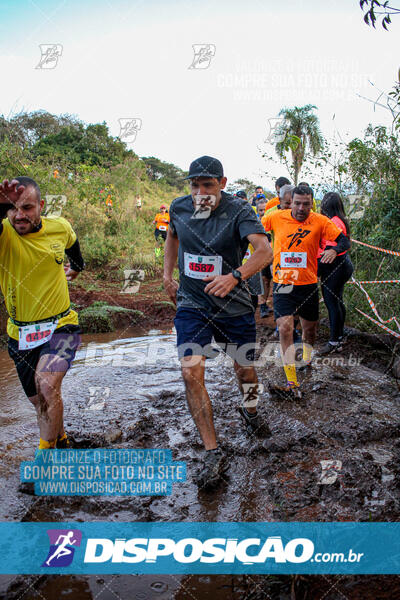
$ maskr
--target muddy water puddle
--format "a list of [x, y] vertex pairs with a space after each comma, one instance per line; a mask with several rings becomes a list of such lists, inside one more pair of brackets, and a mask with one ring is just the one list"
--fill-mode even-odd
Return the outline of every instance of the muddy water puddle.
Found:
[[[300, 402], [274, 401], [267, 392], [268, 382], [283, 382], [282, 369], [271, 361], [257, 371], [265, 389], [259, 408], [271, 427], [272, 435], [265, 439], [250, 437], [244, 430], [237, 411], [240, 395], [231, 366], [224, 360], [207, 361], [206, 384], [213, 404], [216, 428], [221, 445], [230, 457], [230, 468], [220, 487], [212, 493], [200, 492], [192, 479], [202, 457], [202, 446], [187, 408], [172, 331], [135, 331], [83, 337], [83, 344], [63, 384], [66, 428], [77, 447], [130, 448], [171, 448], [174, 460], [187, 461], [187, 482], [175, 485], [171, 497], [32, 497], [17, 491], [19, 462], [32, 458], [38, 437], [34, 413], [25, 398], [7, 353], [0, 353], [1, 396], [0, 481], [4, 489], [1, 506], [1, 520], [53, 521], [285, 521], [398, 520], [400, 501], [399, 473], [400, 457], [399, 435], [400, 407], [398, 388], [390, 377], [361, 365], [321, 365], [308, 375], [300, 375], [306, 397]], [[239, 577], [172, 577], [119, 576], [114, 578], [99, 577], [37, 578], [25, 600], [35, 598], [36, 588], [46, 600], [62, 595], [80, 600], [99, 596], [102, 600], [119, 594], [120, 598], [245, 598], [251, 589], [254, 598], [265, 597], [290, 598], [290, 584], [286, 595], [286, 578], [280, 578], [280, 592], [274, 596], [265, 577], [256, 584]], [[13, 599], [11, 587], [4, 598]], [[11, 583], [2, 579], [3, 590]]]

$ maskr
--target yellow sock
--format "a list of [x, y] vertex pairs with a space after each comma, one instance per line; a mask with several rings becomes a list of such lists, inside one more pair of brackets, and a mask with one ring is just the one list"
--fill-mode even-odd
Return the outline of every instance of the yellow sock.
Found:
[[64, 431], [64, 434], [62, 436], [58, 436], [57, 439], [57, 441], [62, 441], [67, 439], [67, 435]]
[[297, 376], [296, 372], [296, 368], [294, 364], [289, 364], [291, 365], [284, 365], [284, 369], [287, 379], [288, 383], [291, 385], [298, 386]]
[[310, 344], [306, 343], [303, 342], [303, 361], [307, 363], [311, 362], [312, 347]]
[[56, 445], [56, 440], [52, 441], [47, 441], [40, 438], [39, 447], [39, 449], [54, 449]]

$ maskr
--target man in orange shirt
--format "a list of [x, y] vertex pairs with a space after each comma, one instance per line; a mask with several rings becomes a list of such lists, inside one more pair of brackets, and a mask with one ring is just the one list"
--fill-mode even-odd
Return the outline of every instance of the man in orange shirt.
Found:
[[285, 177], [280, 177], [276, 180], [275, 185], [275, 187], [277, 195], [277, 196], [268, 201], [265, 210], [265, 212], [270, 209], [280, 204], [280, 189], [285, 185], [290, 185], [291, 182]]
[[156, 214], [155, 219], [154, 217], [153, 224], [157, 225], [154, 234], [157, 242], [160, 236], [165, 242], [167, 236], [168, 226], [169, 228], [170, 217], [167, 212], [167, 208], [165, 204], [160, 205], [160, 212]]
[[292, 191], [292, 208], [287, 210], [280, 210], [264, 216], [263, 223], [266, 230], [274, 233], [273, 284], [273, 292], [274, 314], [279, 330], [282, 358], [288, 386], [270, 386], [271, 393], [290, 399], [301, 397], [297, 379], [295, 363], [295, 350], [293, 342], [293, 315], [297, 313], [300, 318], [303, 335], [303, 360], [306, 366], [310, 366], [312, 348], [315, 341], [319, 312], [319, 302], [317, 280], [317, 257], [321, 239], [337, 242], [337, 246], [324, 251], [321, 257], [321, 262], [330, 263], [334, 261], [338, 253], [348, 250], [350, 245], [348, 240], [337, 226], [332, 223], [327, 217], [311, 211], [313, 198], [312, 190], [305, 186], [297, 186]]

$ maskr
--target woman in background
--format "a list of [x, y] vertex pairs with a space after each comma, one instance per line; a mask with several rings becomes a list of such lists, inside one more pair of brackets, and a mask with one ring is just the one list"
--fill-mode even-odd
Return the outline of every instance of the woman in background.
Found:
[[[347, 252], [343, 252], [338, 254], [335, 260], [331, 263], [322, 263], [318, 259], [318, 275], [321, 281], [322, 295], [328, 311], [330, 327], [330, 340], [319, 350], [319, 354], [324, 355], [336, 351], [340, 351], [342, 348], [346, 310], [343, 300], [343, 293], [345, 284], [349, 279], [354, 271], [353, 266]], [[321, 204], [321, 213], [331, 219], [333, 223], [339, 227], [346, 237], [350, 238], [350, 230], [349, 223], [345, 215], [343, 203], [340, 195], [334, 192], [328, 192], [324, 197]], [[327, 248], [334, 248], [337, 243], [323, 240], [318, 256], [319, 259], [323, 251]]]

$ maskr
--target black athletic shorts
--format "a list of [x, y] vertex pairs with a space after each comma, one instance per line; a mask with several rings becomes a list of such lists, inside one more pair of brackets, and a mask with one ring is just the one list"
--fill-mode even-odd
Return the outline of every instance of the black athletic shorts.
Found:
[[158, 229], [156, 229], [154, 233], [156, 241], [159, 238], [157, 237], [162, 237], [162, 238], [165, 242], [167, 235], [167, 231], [162, 231]]
[[273, 298], [274, 314], [275, 320], [283, 316], [294, 315], [296, 314], [309, 321], [317, 321], [319, 317], [319, 304], [318, 287], [317, 283], [305, 285], [286, 285], [280, 284], [273, 282]]
[[35, 380], [36, 367], [42, 355], [52, 355], [57, 356], [57, 360], [53, 361], [51, 367], [52, 372], [66, 372], [70, 367], [80, 344], [80, 328], [76, 325], [66, 325], [56, 330], [49, 342], [30, 350], [18, 350], [18, 341], [12, 338], [8, 339], [8, 351], [10, 356], [14, 361], [18, 375], [25, 393], [29, 397], [35, 396], [37, 392]]

